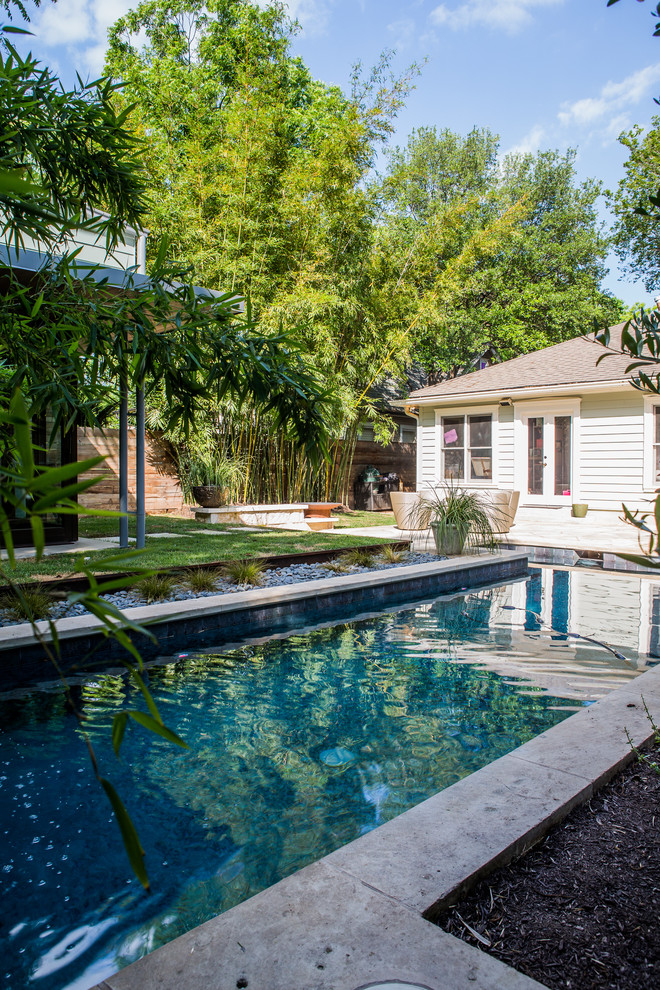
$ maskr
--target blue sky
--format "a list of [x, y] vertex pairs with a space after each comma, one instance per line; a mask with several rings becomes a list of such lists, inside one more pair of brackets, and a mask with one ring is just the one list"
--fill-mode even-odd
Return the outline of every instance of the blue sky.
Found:
[[[413, 128], [432, 125], [465, 133], [475, 125], [487, 127], [500, 136], [502, 151], [576, 147], [578, 175], [596, 177], [613, 189], [621, 176], [627, 151], [616, 142], [620, 132], [636, 123], [647, 127], [658, 108], [652, 98], [660, 95], [660, 38], [653, 39], [652, 4], [623, 0], [608, 9], [603, 0], [413, 0], [288, 0], [289, 13], [299, 19], [302, 28], [292, 44], [317, 78], [346, 87], [354, 61], [372, 66], [384, 48], [396, 49], [395, 69], [427, 60], [398, 122], [394, 142], [402, 145]], [[84, 77], [98, 73], [102, 67], [107, 27], [133, 4], [122, 0], [59, 0], [55, 6], [46, 1], [33, 15], [31, 49], [71, 84], [77, 69]], [[649, 298], [640, 284], [619, 280], [614, 258], [606, 286], [628, 303]]]

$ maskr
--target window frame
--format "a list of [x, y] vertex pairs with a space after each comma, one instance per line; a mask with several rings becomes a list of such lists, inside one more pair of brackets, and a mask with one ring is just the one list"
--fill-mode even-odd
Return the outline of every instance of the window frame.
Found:
[[[499, 473], [498, 440], [499, 409], [498, 405], [489, 405], [484, 407], [458, 408], [454, 407], [444, 408], [435, 408], [435, 419], [437, 439], [436, 448], [436, 476], [441, 484], [454, 484], [468, 488], [482, 488], [486, 489], [498, 487]], [[469, 417], [491, 416], [491, 452], [492, 462], [491, 479], [485, 480], [476, 478], [472, 479], [468, 477], [470, 464], [469, 455], [470, 448], [469, 439]], [[442, 418], [462, 418], [464, 431], [463, 464], [464, 477], [455, 481], [444, 477], [444, 451]]]
[[656, 481], [654, 477], [655, 449], [660, 447], [660, 441], [656, 443], [655, 438], [656, 415], [660, 416], [660, 396], [645, 396], [644, 409], [643, 441], [644, 445], [643, 458], [643, 491], [648, 492], [654, 492], [660, 488], [660, 479]]

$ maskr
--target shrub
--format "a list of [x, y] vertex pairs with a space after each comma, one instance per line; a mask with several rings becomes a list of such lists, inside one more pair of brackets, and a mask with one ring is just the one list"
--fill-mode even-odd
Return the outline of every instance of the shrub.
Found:
[[342, 559], [347, 566], [371, 567], [374, 563], [375, 552], [370, 549], [356, 547], [347, 551], [342, 555]]

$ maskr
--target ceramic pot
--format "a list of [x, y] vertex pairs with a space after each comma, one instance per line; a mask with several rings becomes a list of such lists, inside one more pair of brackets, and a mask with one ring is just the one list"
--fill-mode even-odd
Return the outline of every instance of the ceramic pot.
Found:
[[451, 556], [460, 555], [463, 553], [466, 537], [457, 527], [450, 525], [444, 525], [437, 521], [432, 521], [431, 525], [437, 552], [442, 555]]
[[192, 492], [193, 496], [198, 505], [205, 508], [217, 508], [227, 504], [228, 490], [225, 486], [217, 486], [209, 485], [207, 486], [192, 486]]
[[574, 503], [572, 506], [572, 516], [578, 518], [582, 518], [586, 516], [588, 509], [588, 504], [584, 504]]

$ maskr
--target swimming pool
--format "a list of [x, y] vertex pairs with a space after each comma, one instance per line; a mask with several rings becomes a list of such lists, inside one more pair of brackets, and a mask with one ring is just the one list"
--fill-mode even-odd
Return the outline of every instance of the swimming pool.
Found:
[[[8, 986], [87, 988], [150, 950], [403, 811], [529, 739], [642, 669], [655, 646], [656, 586], [640, 578], [540, 569], [529, 580], [402, 608], [373, 619], [344, 623], [230, 651], [186, 652], [150, 669], [151, 688], [167, 722], [192, 743], [187, 753], [137, 731], [124, 743], [131, 765], [116, 763], [109, 746], [108, 721], [133, 692], [120, 677], [102, 677], [76, 686], [104, 770], [124, 796], [145, 845], [153, 893], [147, 896], [132, 878], [110, 814], [89, 769], [85, 753], [59, 691], [24, 693], [1, 701], [1, 773], [3, 966]], [[569, 633], [600, 634], [625, 660]]]

